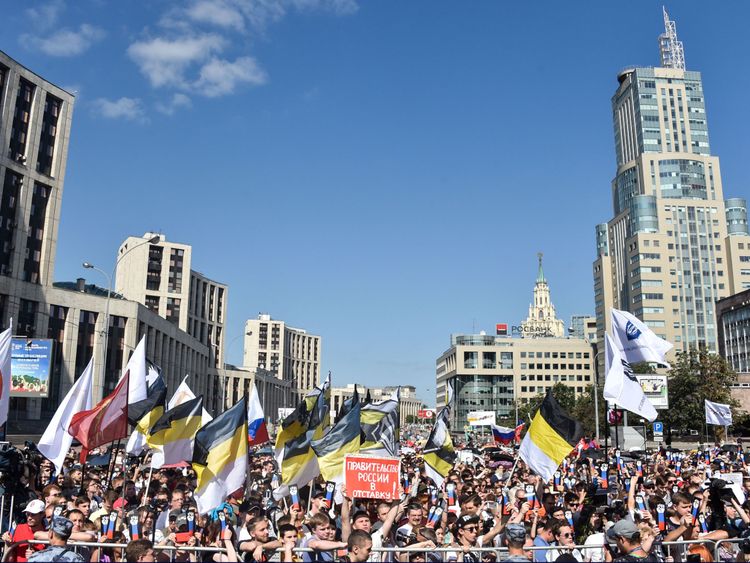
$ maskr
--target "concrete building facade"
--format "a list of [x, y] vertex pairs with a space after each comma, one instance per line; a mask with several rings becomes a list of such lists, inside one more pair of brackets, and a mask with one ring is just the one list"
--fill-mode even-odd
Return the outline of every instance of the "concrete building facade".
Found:
[[514, 401], [525, 402], [558, 383], [571, 387], [577, 395], [583, 393], [588, 385], [595, 384], [594, 350], [592, 342], [584, 338], [564, 337], [564, 323], [556, 317], [555, 308], [550, 298], [550, 286], [542, 271], [541, 256], [539, 254], [539, 267], [534, 289], [534, 301], [521, 338], [509, 336], [491, 336], [484, 333], [451, 335], [450, 347], [436, 360], [436, 401], [438, 409], [445, 405], [446, 386], [450, 384], [454, 390], [453, 431], [461, 431], [467, 425], [469, 413], [475, 411], [494, 411], [497, 418], [511, 416], [514, 410]]
[[114, 289], [126, 298], [140, 303], [194, 337], [210, 349], [211, 365], [216, 368], [222, 366], [224, 361], [224, 330], [228, 290], [226, 285], [212, 280], [192, 269], [192, 246], [185, 244], [168, 241], [163, 234], [146, 233], [141, 237], [127, 237], [118, 250], [117, 266]]
[[495, 411], [497, 418], [512, 416], [514, 408], [514, 401], [527, 402], [538, 393], [544, 393], [551, 387], [558, 383], [571, 387], [577, 395], [583, 393], [588, 385], [595, 384], [594, 350], [591, 343], [584, 339], [570, 338], [515, 338], [477, 334], [473, 335], [451, 335], [451, 346], [436, 360], [436, 400], [438, 409], [444, 406], [446, 385], [450, 383], [454, 389], [453, 430], [461, 430], [467, 423], [468, 414], [473, 411]]
[[716, 315], [718, 322], [718, 339], [719, 353], [738, 374], [738, 381], [731, 391], [733, 396], [740, 401], [744, 410], [750, 410], [750, 289], [747, 289], [716, 302]]
[[569, 335], [574, 338], [585, 339], [592, 343], [597, 341], [597, 326], [596, 317], [588, 315], [573, 315], [571, 318], [571, 323], [569, 331]]
[[685, 70], [681, 43], [677, 42], [675, 25], [664, 13], [667, 32], [661, 38], [662, 66], [654, 68], [632, 67], [618, 73], [618, 86], [612, 100], [617, 171], [611, 187], [614, 212], [612, 220], [596, 226], [597, 257], [593, 264], [594, 289], [598, 339], [610, 328], [610, 307], [626, 310], [643, 320], [656, 334], [674, 344], [673, 353], [691, 347], [704, 347], [712, 351], [718, 351], [718, 334], [714, 303], [750, 285], [750, 242], [745, 201], [740, 199], [724, 199], [719, 159], [710, 149], [704, 92], [700, 73]]
[[174, 389], [186, 374], [190, 374], [189, 383], [196, 393], [207, 397], [207, 407], [215, 412], [219, 405], [218, 378], [210, 376], [210, 348], [158, 314], [138, 303], [84, 282], [53, 283], [58, 231], [74, 101], [74, 96], [30, 71], [0, 51], [0, 238], [0, 328], [5, 329], [13, 317], [15, 336], [49, 339], [53, 342], [48, 398], [11, 397], [9, 432], [35, 433], [43, 430], [61, 400], [90, 360], [94, 358], [94, 383], [93, 400], [97, 402], [114, 387], [131, 353], [143, 334], [147, 337], [147, 357], [162, 367], [169, 386]]
[[321, 342], [320, 336], [309, 334], [306, 330], [291, 327], [283, 321], [274, 319], [269, 314], [259, 314], [256, 319], [248, 319], [245, 324], [245, 330], [243, 354], [243, 365], [248, 368], [261, 368], [272, 372], [278, 378], [284, 381], [289, 381], [299, 396], [311, 390], [320, 384]]

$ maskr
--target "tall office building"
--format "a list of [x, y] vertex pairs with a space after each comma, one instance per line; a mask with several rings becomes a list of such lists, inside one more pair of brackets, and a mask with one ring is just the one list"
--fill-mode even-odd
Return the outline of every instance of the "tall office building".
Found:
[[717, 324], [714, 308], [715, 301], [750, 286], [750, 268], [741, 268], [750, 258], [743, 252], [750, 249], [745, 201], [740, 199], [724, 200], [719, 161], [710, 150], [704, 93], [700, 72], [686, 71], [683, 45], [677, 39], [675, 24], [664, 10], [665, 32], [659, 38], [661, 67], [634, 67], [621, 71], [612, 103], [617, 171], [612, 183], [613, 219], [596, 227], [597, 257], [593, 265], [598, 339], [610, 328], [609, 307], [627, 310], [639, 317], [661, 337], [673, 343], [676, 351], [692, 347], [704, 347], [717, 351]]
[[0, 177], [2, 181], [2, 194], [0, 198], [0, 291], [9, 294], [14, 280], [41, 285], [52, 285], [57, 239], [74, 101], [73, 95], [38, 76], [0, 51]]
[[245, 326], [243, 366], [250, 368], [261, 368], [273, 372], [276, 377], [285, 381], [290, 381], [293, 389], [300, 393], [308, 391], [320, 384], [321, 336], [309, 334], [306, 330], [288, 326], [284, 321], [273, 319], [269, 314], [259, 314], [257, 318], [247, 320]]
[[141, 305], [81, 280], [53, 284], [58, 232], [74, 101], [74, 96], [32, 72], [0, 51], [0, 237], [0, 330], [5, 329], [13, 318], [14, 335], [52, 340], [49, 378], [45, 391], [30, 393], [12, 389], [8, 432], [30, 434], [43, 431], [62, 399], [90, 360], [94, 361], [93, 401], [97, 402], [114, 388], [130, 354], [142, 336], [147, 336], [147, 357], [163, 367], [170, 387], [174, 389], [186, 372], [190, 373], [193, 390], [215, 400], [207, 406], [216, 412], [220, 395], [217, 377], [211, 377], [208, 347]]
[[224, 329], [228, 287], [215, 281], [192, 269], [192, 249], [190, 245], [167, 241], [164, 235], [146, 232], [143, 237], [128, 237], [119, 247], [115, 286], [115, 290], [127, 299], [141, 303], [150, 310], [176, 325], [209, 348], [213, 367], [224, 366]]

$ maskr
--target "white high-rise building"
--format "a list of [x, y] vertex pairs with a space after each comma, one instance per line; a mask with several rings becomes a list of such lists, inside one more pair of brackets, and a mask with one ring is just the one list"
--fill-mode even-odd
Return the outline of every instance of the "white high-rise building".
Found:
[[301, 393], [308, 391], [320, 384], [321, 336], [309, 334], [306, 330], [288, 326], [284, 321], [273, 319], [269, 314], [261, 314], [255, 319], [246, 320], [245, 328], [243, 366], [250, 368], [261, 368], [271, 371], [280, 379], [291, 382], [292, 388]]

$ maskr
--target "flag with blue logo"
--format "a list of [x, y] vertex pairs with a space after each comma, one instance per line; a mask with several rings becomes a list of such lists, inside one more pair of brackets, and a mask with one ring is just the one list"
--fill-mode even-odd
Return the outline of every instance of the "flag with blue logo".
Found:
[[662, 364], [670, 367], [665, 358], [666, 354], [672, 349], [673, 345], [655, 334], [646, 324], [630, 313], [611, 308], [612, 320], [612, 341], [622, 356], [624, 360], [631, 364], [642, 362], [650, 362]]
[[623, 357], [610, 336], [605, 333], [605, 370], [606, 376], [603, 396], [607, 400], [650, 421], [656, 420], [657, 413], [653, 405], [646, 396], [630, 365]]

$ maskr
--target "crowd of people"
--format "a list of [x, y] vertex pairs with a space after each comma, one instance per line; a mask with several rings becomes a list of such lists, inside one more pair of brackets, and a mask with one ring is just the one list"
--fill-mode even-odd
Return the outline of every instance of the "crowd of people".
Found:
[[110, 466], [77, 465], [73, 451], [60, 474], [55, 474], [53, 465], [28, 446], [16, 474], [3, 473], [5, 492], [2, 503], [4, 561], [377, 561], [417, 562], [422, 561], [715, 561], [744, 561], [750, 551], [750, 477], [741, 448], [715, 447], [685, 451], [626, 452], [594, 450], [576, 451], [566, 458], [550, 482], [544, 482], [515, 458], [513, 451], [494, 448], [465, 450], [441, 484], [427, 477], [418, 446], [401, 455], [402, 488], [391, 502], [350, 497], [345, 485], [340, 486], [337, 504], [321, 481], [300, 488], [296, 496], [274, 497], [280, 482], [276, 463], [269, 449], [252, 452], [246, 487], [207, 514], [199, 514], [192, 497], [196, 480], [189, 466], [150, 470], [148, 459], [117, 457]]

